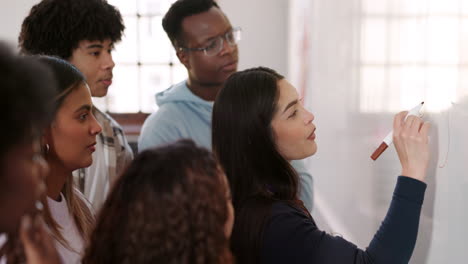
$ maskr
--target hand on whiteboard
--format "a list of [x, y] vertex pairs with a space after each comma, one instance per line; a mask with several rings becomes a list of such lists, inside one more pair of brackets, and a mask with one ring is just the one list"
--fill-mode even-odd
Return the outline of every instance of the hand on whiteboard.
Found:
[[425, 179], [429, 160], [429, 156], [428, 133], [430, 126], [429, 122], [424, 122], [421, 118], [412, 115], [405, 118], [408, 112], [404, 111], [395, 115], [393, 127], [394, 132], [393, 137], [394, 144], [402, 167], [402, 173], [401, 175], [409, 177], [422, 181]]
[[28, 264], [58, 264], [62, 263], [58, 253], [55, 247], [52, 239], [46, 228], [41, 216], [36, 215], [35, 217], [27, 216], [23, 217], [20, 229], [20, 237], [23, 243], [26, 257]]

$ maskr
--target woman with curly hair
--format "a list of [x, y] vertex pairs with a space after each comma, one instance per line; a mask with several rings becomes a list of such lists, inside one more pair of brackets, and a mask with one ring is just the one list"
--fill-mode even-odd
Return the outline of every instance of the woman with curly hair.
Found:
[[119, 178], [100, 212], [97, 223], [83, 260], [83, 264], [98, 263], [179, 263], [202, 263], [206, 264], [233, 263], [228, 243], [233, 223], [233, 212], [228, 185], [224, 174], [208, 150], [198, 147], [191, 140], [181, 140], [174, 144], [146, 150], [139, 154], [123, 175]]

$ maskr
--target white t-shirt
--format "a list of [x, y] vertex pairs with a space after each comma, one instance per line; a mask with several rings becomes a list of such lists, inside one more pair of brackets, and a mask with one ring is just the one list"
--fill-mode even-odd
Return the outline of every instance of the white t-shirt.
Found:
[[97, 140], [96, 145], [96, 151], [92, 154], [93, 160], [92, 166], [85, 168], [86, 172], [86, 177], [84, 189], [84, 194], [86, 194], [88, 200], [92, 202], [93, 209], [96, 211], [100, 209], [106, 198], [109, 192], [111, 179], [109, 179], [108, 170], [108, 166], [105, 164], [109, 164], [104, 148], [105, 148], [101, 140]]
[[[7, 241], [7, 235], [3, 233], [0, 233], [0, 248], [2, 248]], [[0, 256], [0, 264], [5, 264], [6, 262], [6, 258]]]
[[81, 258], [83, 254], [84, 246], [84, 241], [81, 235], [78, 230], [72, 215], [70, 213], [64, 196], [61, 194], [61, 201], [58, 202], [48, 197], [47, 198], [48, 205], [50, 209], [51, 214], [53, 218], [57, 223], [60, 227], [59, 229], [62, 235], [69, 245], [73, 250], [70, 250], [57, 240], [55, 241], [55, 245], [62, 259], [64, 264], [74, 264], [81, 263]]

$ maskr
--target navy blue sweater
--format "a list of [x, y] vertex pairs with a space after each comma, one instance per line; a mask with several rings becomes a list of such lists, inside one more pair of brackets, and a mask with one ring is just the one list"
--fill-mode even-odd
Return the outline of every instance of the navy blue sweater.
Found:
[[400, 176], [396, 185], [390, 207], [384, 220], [366, 250], [362, 250], [352, 243], [340, 237], [332, 236], [318, 229], [313, 219], [301, 210], [284, 202], [277, 202], [272, 205], [271, 214], [265, 227], [263, 235], [263, 242], [261, 254], [261, 262], [266, 264], [289, 263], [352, 264], [366, 264], [370, 263], [381, 264], [395, 264], [408, 263], [410, 259], [416, 242], [421, 208], [426, 187], [425, 183], [408, 177]]

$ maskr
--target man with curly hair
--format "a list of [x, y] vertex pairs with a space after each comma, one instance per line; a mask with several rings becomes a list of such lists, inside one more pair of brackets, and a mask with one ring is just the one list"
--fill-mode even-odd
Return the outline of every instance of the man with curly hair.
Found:
[[[232, 26], [228, 18], [214, 0], [177, 0], [165, 15], [162, 23], [163, 27], [174, 47], [180, 62], [186, 67], [188, 74], [188, 79], [172, 86], [168, 89], [156, 95], [156, 101], [159, 107], [158, 111], [149, 115], [144, 124], [138, 142], [138, 148], [142, 150], [152, 147], [173, 142], [182, 138], [188, 138], [205, 147], [211, 149], [211, 119], [213, 103], [218, 93], [230, 75], [237, 71], [238, 61], [238, 49], [237, 44], [240, 39], [241, 29]], [[301, 161], [293, 161], [292, 164], [298, 173], [301, 185], [300, 192], [300, 198], [311, 211], [313, 200], [312, 194], [313, 180]]]
[[[30, 55], [37, 54], [56, 56], [68, 61], [79, 69], [85, 76], [93, 97], [103, 97], [107, 95], [108, 89], [112, 82], [114, 62], [111, 54], [115, 43], [120, 41], [125, 28], [119, 11], [104, 0], [44, 0], [32, 7], [28, 16], [24, 19], [19, 37], [19, 47], [21, 53]], [[121, 172], [133, 158], [133, 154], [121, 127], [112, 117], [94, 107], [93, 113], [102, 127], [102, 132], [98, 137], [95, 153], [93, 155], [93, 164], [88, 168], [76, 171], [74, 175], [81, 190], [96, 210], [102, 205], [111, 186]]]

